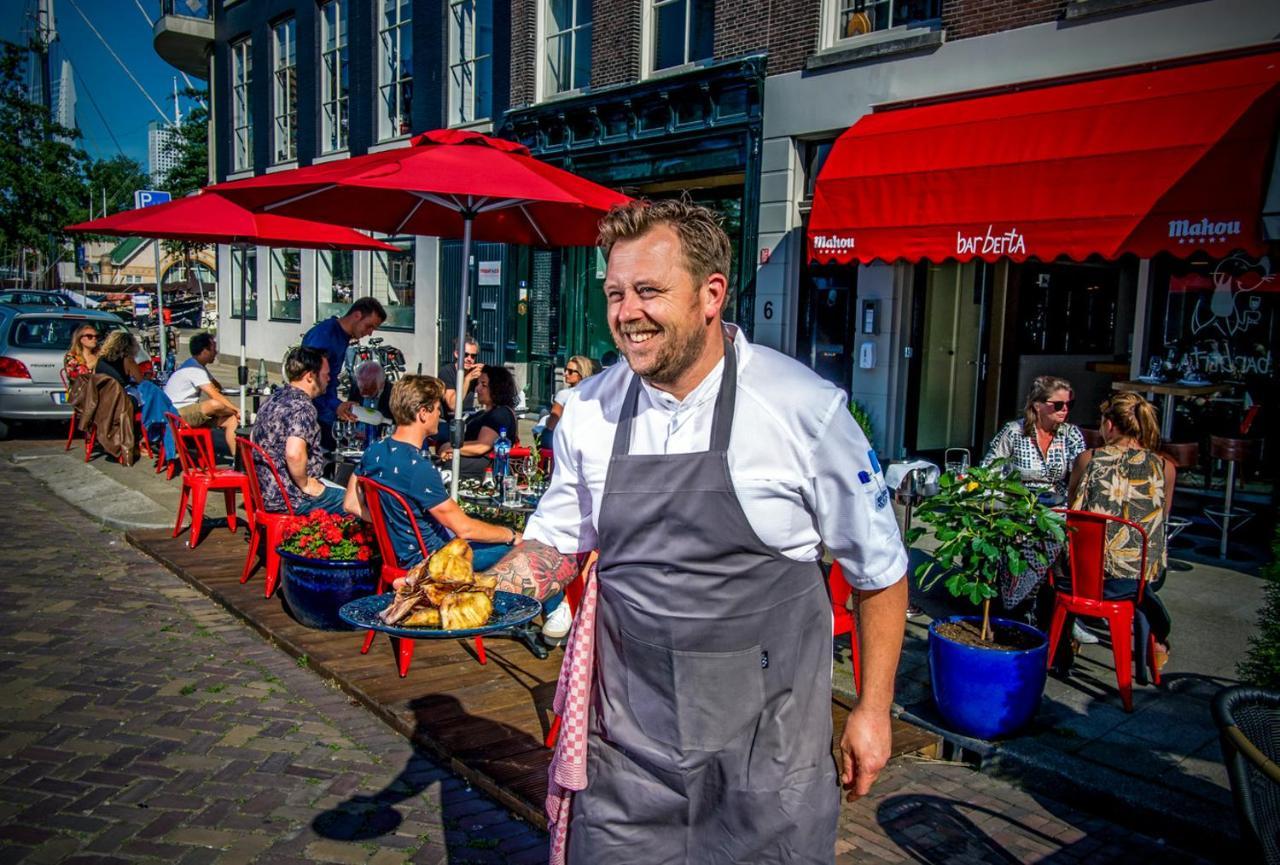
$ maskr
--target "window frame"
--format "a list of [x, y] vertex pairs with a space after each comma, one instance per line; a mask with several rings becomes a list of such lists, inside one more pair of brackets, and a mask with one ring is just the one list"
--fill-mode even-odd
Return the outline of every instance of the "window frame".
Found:
[[[258, 320], [257, 263], [258, 248], [254, 246], [242, 246], [237, 244], [229, 246], [230, 300], [228, 306], [229, 318], [236, 320], [243, 318], [248, 321]], [[246, 297], [249, 314], [245, 315], [244, 310], [236, 311], [240, 295], [240, 270], [247, 267], [248, 278]]]
[[[357, 253], [352, 250], [318, 250], [316, 254], [315, 277], [316, 305], [315, 320], [320, 321], [334, 315], [342, 316], [355, 300], [357, 259]], [[345, 301], [334, 301], [333, 287], [337, 281], [334, 277], [334, 260], [337, 255], [351, 256], [350, 277], [350, 293]], [[327, 297], [321, 294], [326, 293]]]
[[271, 26], [272, 75], [272, 164], [295, 162], [297, 157], [298, 98], [297, 87], [297, 29], [296, 18], [290, 17], [276, 22]]
[[[920, 28], [921, 26], [941, 22], [941, 0], [926, 0], [934, 6], [933, 14], [928, 17], [910, 20], [902, 23], [850, 36], [838, 36], [840, 15], [845, 11], [841, 7], [846, 4], [855, 7], [849, 11], [856, 11], [857, 0], [822, 0], [820, 29], [821, 47], [825, 49], [842, 48], [886, 38], [886, 34], [898, 34], [909, 28]], [[899, 4], [911, 0], [878, 0], [888, 3], [888, 21], [893, 22], [895, 7]], [[876, 6], [877, 0], [865, 0], [863, 6]]]
[[[388, 0], [378, 0], [374, 3], [377, 74], [375, 106], [376, 120], [375, 139], [378, 143], [390, 141], [409, 135], [412, 128], [411, 103], [407, 115], [400, 113], [407, 86], [410, 103], [412, 99], [412, 45], [413, 31], [412, 3], [408, 0], [395, 0], [396, 22], [390, 26], [385, 26], [384, 13]], [[387, 35], [394, 33], [394, 74], [388, 74], [391, 64], [388, 59]], [[404, 75], [404, 41], [407, 37], [409, 46], [410, 74]], [[395, 107], [394, 116], [388, 113], [387, 93], [394, 97], [390, 105]]]
[[[446, 8], [446, 48], [447, 86], [446, 113], [448, 126], [464, 126], [493, 120], [493, 64], [494, 60], [492, 38], [494, 27], [494, 6], [492, 0], [448, 0]], [[475, 50], [478, 10], [481, 3], [487, 3], [491, 43], [489, 54], [478, 55]], [[489, 103], [486, 114], [481, 116], [476, 107], [476, 83], [479, 79], [476, 70], [483, 63], [487, 69]], [[469, 27], [464, 28], [456, 11], [468, 5], [472, 10]], [[458, 77], [459, 73], [464, 74], [470, 69], [469, 90]], [[456, 38], [461, 30], [465, 30], [463, 38], [467, 45], [460, 45]]]
[[[269, 248], [269, 274], [268, 319], [275, 322], [301, 322], [302, 288], [302, 252], [300, 248], [288, 247]], [[286, 257], [292, 254], [296, 256], [296, 314], [277, 313], [277, 304], [285, 305], [289, 303], [289, 271], [286, 267]], [[283, 300], [277, 300], [277, 289], [278, 285], [282, 290]]]
[[[643, 6], [642, 35], [642, 77], [647, 78], [656, 75], [668, 74], [714, 58], [714, 41], [715, 23], [713, 10], [712, 31], [712, 53], [706, 57], [690, 58], [694, 3], [701, 0], [644, 0]], [[685, 9], [683, 62], [658, 68], [656, 64], [658, 13], [659, 8], [681, 2], [685, 3]]]
[[[350, 134], [349, 93], [349, 0], [327, 0], [318, 9], [320, 25], [320, 112], [321, 124], [320, 149], [322, 154], [342, 152], [349, 148]], [[334, 19], [337, 32], [331, 48], [329, 44], [330, 26], [328, 15], [329, 10], [337, 10]], [[333, 92], [335, 86], [339, 92]]]
[[[399, 254], [408, 254], [411, 277], [407, 284], [412, 298], [409, 303], [392, 302], [393, 292], [392, 265], [388, 257], [390, 253], [380, 250], [371, 251], [368, 256], [369, 268], [368, 296], [378, 299], [386, 309], [387, 317], [378, 329], [406, 332], [416, 331], [417, 267], [417, 237], [410, 235], [378, 236], [379, 240], [394, 246], [408, 245]], [[384, 271], [385, 287], [380, 284], [378, 275], [379, 267]], [[401, 319], [407, 317], [396, 314], [401, 310], [408, 310], [407, 323]], [[380, 297], [379, 290], [384, 287], [386, 292]]]
[[[594, 58], [591, 51], [591, 36], [593, 32], [593, 11], [591, 3], [587, 4], [588, 19], [585, 23], [578, 20], [579, 0], [568, 0], [571, 11], [571, 23], [567, 29], [551, 32], [553, 19], [550, 8], [555, 0], [538, 0], [537, 36], [538, 56], [536, 71], [536, 89], [538, 101], [581, 93], [589, 89], [591, 69]], [[569, 62], [571, 87], [554, 91], [551, 86], [552, 78], [549, 67], [551, 58], [550, 43], [552, 39], [568, 37], [571, 41]], [[588, 54], [587, 81], [574, 86], [573, 75], [577, 68], [578, 50], [585, 30], [586, 48]]]
[[253, 142], [252, 77], [252, 38], [247, 36], [230, 44], [231, 58], [230, 68], [231, 80], [232, 166], [233, 172], [252, 170], [254, 165]]

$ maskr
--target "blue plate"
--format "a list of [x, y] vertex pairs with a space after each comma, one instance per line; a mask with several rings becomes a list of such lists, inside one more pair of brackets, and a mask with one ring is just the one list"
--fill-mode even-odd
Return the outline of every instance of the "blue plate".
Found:
[[480, 628], [448, 630], [430, 627], [386, 625], [378, 614], [389, 605], [394, 598], [393, 592], [367, 596], [347, 603], [339, 611], [339, 618], [358, 629], [373, 629], [394, 636], [418, 639], [447, 639], [480, 636], [507, 629], [529, 622], [542, 611], [542, 603], [526, 595], [495, 590], [493, 601], [493, 612], [488, 622]]

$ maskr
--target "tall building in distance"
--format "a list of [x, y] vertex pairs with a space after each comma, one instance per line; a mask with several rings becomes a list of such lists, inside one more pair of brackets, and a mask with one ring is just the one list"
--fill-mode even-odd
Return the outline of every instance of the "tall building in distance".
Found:
[[78, 129], [76, 114], [76, 92], [72, 65], [68, 59], [61, 60], [59, 75], [51, 83], [51, 102], [53, 119], [58, 124], [69, 129]]
[[178, 131], [176, 126], [151, 122], [148, 127], [148, 169], [154, 186], [162, 188], [177, 159]]

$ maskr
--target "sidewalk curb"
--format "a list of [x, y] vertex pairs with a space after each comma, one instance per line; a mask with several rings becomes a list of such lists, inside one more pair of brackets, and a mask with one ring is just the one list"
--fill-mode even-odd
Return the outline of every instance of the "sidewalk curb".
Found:
[[[60, 455], [35, 455], [11, 456], [7, 462], [22, 470], [39, 482], [60, 499], [71, 505], [94, 521], [116, 530], [172, 528], [172, 520], [152, 499], [99, 472], [94, 473], [92, 484], [88, 489], [83, 483], [68, 480], [65, 472], [52, 463], [61, 459]], [[111, 508], [89, 506], [109, 502]], [[113, 510], [123, 509], [125, 516], [116, 515]], [[42, 470], [45, 465], [53, 465], [53, 470]]]

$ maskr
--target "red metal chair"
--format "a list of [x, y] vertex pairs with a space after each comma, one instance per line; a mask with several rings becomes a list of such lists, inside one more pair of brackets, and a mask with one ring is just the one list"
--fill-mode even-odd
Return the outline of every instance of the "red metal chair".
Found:
[[[394, 580], [407, 575], [409, 568], [400, 564], [387, 527], [382, 495], [386, 495], [402, 509], [412, 529], [419, 548], [424, 556], [429, 555], [412, 508], [400, 493], [367, 477], [359, 476], [358, 483], [365, 499], [375, 533], [382, 561], [379, 586], [379, 595], [390, 588]], [[414, 651], [414, 639], [391, 637], [396, 652], [399, 675], [403, 678], [407, 675]], [[481, 664], [487, 664], [487, 659], [482, 637], [476, 636], [474, 640], [478, 659]], [[367, 654], [377, 632], [371, 629], [367, 632], [361, 650], [361, 654]]]
[[246, 473], [216, 466], [211, 434], [208, 429], [194, 429], [183, 423], [177, 415], [165, 413], [172, 428], [182, 470], [182, 486], [177, 518], [173, 535], [177, 536], [181, 530], [183, 519], [188, 509], [192, 512], [188, 544], [192, 549], [199, 544], [206, 500], [210, 491], [222, 491], [226, 503], [228, 527], [234, 532], [236, 528], [236, 493], [240, 492], [244, 498], [250, 528], [255, 523]]
[[[247, 479], [249, 492], [245, 499], [252, 505], [245, 510], [251, 514], [249, 546], [240, 582], [247, 583], [257, 561], [258, 545], [265, 535], [264, 561], [266, 570], [265, 590], [264, 596], [270, 599], [279, 581], [280, 561], [277, 549], [282, 541], [285, 525], [295, 514], [287, 490], [273, 460], [267, 452], [246, 437], [237, 437], [237, 452], [241, 459]], [[275, 512], [266, 510], [263, 502], [257, 469], [258, 461], [269, 470], [285, 501], [286, 512]]]
[[856, 692], [861, 694], [861, 673], [859, 640], [857, 624], [849, 605], [853, 592], [852, 588], [844, 577], [842, 567], [838, 561], [834, 561], [827, 576], [833, 611], [833, 637], [846, 633], [850, 634], [851, 652], [851, 662]]
[[[1055, 601], [1049, 639], [1048, 664], [1052, 666], [1054, 651], [1062, 634], [1068, 613], [1107, 619], [1109, 625], [1118, 685], [1125, 711], [1132, 712], [1133, 639], [1132, 632], [1136, 608], [1141, 602], [1145, 588], [1148, 538], [1140, 524], [1118, 517], [1086, 511], [1067, 510], [1068, 560], [1071, 578], [1071, 594], [1055, 587]], [[1104, 596], [1104, 565], [1109, 523], [1121, 524], [1138, 533], [1142, 541], [1139, 579], [1134, 597], [1107, 600]], [[1155, 638], [1149, 635], [1147, 650], [1148, 663], [1155, 685], [1161, 684], [1160, 674], [1155, 662]]]

